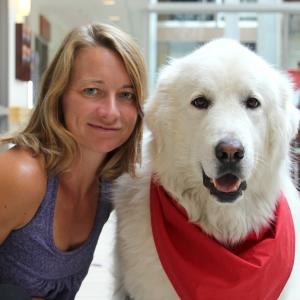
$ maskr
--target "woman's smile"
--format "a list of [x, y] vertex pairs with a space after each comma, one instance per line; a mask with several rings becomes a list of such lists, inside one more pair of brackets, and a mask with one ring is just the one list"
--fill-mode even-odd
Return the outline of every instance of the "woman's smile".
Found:
[[92, 127], [93, 129], [106, 131], [109, 132], [113, 132], [121, 130], [121, 127], [112, 127], [96, 124], [92, 123], [88, 123], [88, 126]]

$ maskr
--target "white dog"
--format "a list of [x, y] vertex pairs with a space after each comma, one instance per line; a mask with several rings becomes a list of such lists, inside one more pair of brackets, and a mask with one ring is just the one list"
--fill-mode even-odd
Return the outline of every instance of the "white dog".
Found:
[[143, 146], [143, 163], [135, 179], [125, 175], [118, 181], [114, 195], [117, 218], [117, 245], [122, 283], [129, 296], [136, 300], [169, 300], [178, 299], [199, 300], [273, 300], [278, 299], [300, 300], [300, 201], [290, 176], [290, 142], [297, 132], [299, 119], [297, 109], [288, 101], [291, 97], [291, 85], [286, 77], [248, 49], [233, 40], [219, 39], [209, 43], [185, 57], [173, 61], [161, 71], [155, 93], [145, 104], [145, 114], [150, 133]]

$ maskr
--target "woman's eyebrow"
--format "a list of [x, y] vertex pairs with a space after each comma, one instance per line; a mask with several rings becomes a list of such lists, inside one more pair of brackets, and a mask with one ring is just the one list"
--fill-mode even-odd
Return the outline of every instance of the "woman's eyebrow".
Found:
[[[85, 82], [90, 82], [95, 83], [102, 84], [106, 83], [102, 80], [90, 79], [86, 78], [88, 79], [83, 79], [80, 81]], [[123, 88], [129, 88], [134, 89], [133, 85], [131, 84], [126, 84], [121, 87]]]
[[122, 86], [122, 88], [127, 88], [134, 89], [133, 85], [129, 84]]
[[104, 84], [104, 81], [100, 80], [90, 79], [83, 79], [80, 81], [85, 82], [91, 82], [95, 83]]

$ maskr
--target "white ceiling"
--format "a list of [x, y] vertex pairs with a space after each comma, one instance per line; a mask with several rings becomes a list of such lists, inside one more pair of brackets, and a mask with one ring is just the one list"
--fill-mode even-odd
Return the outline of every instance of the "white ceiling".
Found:
[[[73, 28], [81, 25], [93, 22], [100, 22], [115, 25], [133, 36], [137, 41], [143, 51], [146, 58], [148, 57], [148, 41], [149, 31], [147, 19], [148, 17], [148, 13], [147, 8], [149, 0], [31, 0], [33, 24], [37, 22], [38, 18], [37, 15], [43, 15], [48, 19], [51, 25], [51, 39], [50, 52], [54, 53], [64, 36], [68, 32]], [[105, 1], [111, 1], [116, 3], [110, 6], [104, 4]], [[120, 19], [116, 21], [111, 19], [117, 17]], [[38, 24], [32, 28], [37, 28]]]
[[[91, 22], [103, 22], [115, 24], [129, 31], [132, 31], [134, 24], [130, 24], [130, 17], [131, 11], [136, 9], [136, 7], [140, 7], [139, 2], [144, 2], [139, 0], [114, 0], [115, 4], [111, 6], [104, 5], [105, 0], [32, 0], [32, 9], [36, 9], [43, 14], [48, 17], [51, 21], [55, 21], [62, 25], [67, 29], [83, 24]], [[119, 21], [114, 21], [109, 18], [119, 17]]]

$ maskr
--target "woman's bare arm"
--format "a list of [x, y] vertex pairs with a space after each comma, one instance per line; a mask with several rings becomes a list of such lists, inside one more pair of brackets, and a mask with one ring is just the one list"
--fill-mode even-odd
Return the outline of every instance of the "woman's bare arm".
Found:
[[46, 187], [46, 176], [40, 159], [33, 157], [29, 151], [16, 148], [0, 153], [0, 244], [3, 242], [12, 230], [19, 228], [25, 225], [31, 220], [38, 208], [44, 195]]

